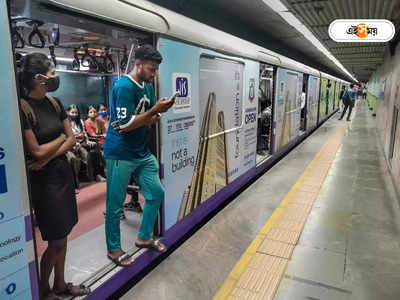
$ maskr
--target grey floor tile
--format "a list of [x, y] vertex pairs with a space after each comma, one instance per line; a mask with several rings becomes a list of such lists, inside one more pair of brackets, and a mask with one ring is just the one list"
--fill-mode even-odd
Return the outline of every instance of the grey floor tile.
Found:
[[345, 255], [342, 253], [338, 253], [326, 250], [317, 249], [307, 246], [298, 245], [296, 246], [292, 257], [287, 269], [286, 274], [290, 276], [294, 276], [323, 284], [335, 286], [339, 286], [343, 283], [344, 271]]

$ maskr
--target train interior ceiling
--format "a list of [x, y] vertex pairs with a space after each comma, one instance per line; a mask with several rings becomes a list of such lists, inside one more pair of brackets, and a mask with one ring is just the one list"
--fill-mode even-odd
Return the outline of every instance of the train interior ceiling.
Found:
[[[14, 45], [17, 68], [20, 67], [21, 59], [24, 55], [35, 52], [41, 52], [55, 60], [57, 74], [60, 78], [60, 86], [58, 90], [50, 95], [58, 98], [66, 109], [71, 104], [76, 104], [84, 121], [87, 117], [88, 105], [108, 104], [112, 85], [125, 70], [131, 68], [129, 61], [129, 55], [134, 58], [134, 49], [141, 44], [153, 44], [153, 34], [127, 29], [85, 18], [47, 9], [42, 7], [31, 10], [31, 18], [20, 17], [24, 1], [11, 1], [10, 14], [12, 22], [12, 40]], [[104, 217], [106, 194], [106, 182], [89, 182], [82, 171], [79, 193], [77, 195], [79, 222], [69, 236], [69, 247], [67, 257], [66, 274], [69, 280], [89, 285], [114, 268], [114, 264], [109, 261], [106, 256], [104, 229]], [[122, 247], [131, 253], [135, 252], [134, 241], [140, 225], [140, 212], [132, 211], [125, 211], [121, 225]], [[47, 245], [41, 238], [38, 228], [35, 226], [36, 253], [39, 260]], [[127, 202], [138, 195], [134, 193], [131, 195], [127, 194]]]

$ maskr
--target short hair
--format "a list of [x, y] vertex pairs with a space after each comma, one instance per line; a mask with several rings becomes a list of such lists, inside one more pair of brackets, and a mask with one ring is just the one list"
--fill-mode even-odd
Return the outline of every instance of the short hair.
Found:
[[354, 84], [352, 82], [350, 85], [350, 88], [353, 88], [354, 86]]
[[162, 61], [162, 57], [160, 53], [150, 45], [143, 45], [135, 51], [135, 58], [136, 60], [149, 61], [154, 62], [160, 64]]

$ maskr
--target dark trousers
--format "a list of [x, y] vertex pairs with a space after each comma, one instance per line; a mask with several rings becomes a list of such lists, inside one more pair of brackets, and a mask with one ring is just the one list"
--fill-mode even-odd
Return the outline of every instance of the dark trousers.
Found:
[[342, 113], [340, 118], [338, 119], [342, 119], [346, 112], [349, 106], [349, 111], [347, 116], [347, 120], [351, 119], [350, 118], [351, 113], [354, 105], [352, 104], [354, 103], [349, 103], [345, 102], [344, 105], [345, 105]]

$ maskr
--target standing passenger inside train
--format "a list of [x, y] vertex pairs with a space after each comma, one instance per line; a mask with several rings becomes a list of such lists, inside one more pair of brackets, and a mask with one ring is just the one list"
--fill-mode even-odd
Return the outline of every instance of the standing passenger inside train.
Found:
[[165, 112], [173, 105], [173, 101], [162, 98], [156, 102], [154, 89], [151, 82], [154, 78], [162, 60], [161, 54], [150, 45], [146, 45], [139, 48], [135, 54], [135, 65], [133, 71], [119, 80], [113, 88], [110, 107], [111, 117], [110, 121], [112, 125], [108, 130], [104, 151], [107, 167], [107, 193], [105, 230], [108, 253], [107, 257], [117, 265], [126, 267], [133, 263], [133, 258], [129, 257], [121, 248], [120, 233], [120, 216], [126, 196], [126, 190], [132, 173], [137, 179], [143, 195], [146, 200], [143, 212], [143, 216], [138, 236], [135, 243], [138, 248], [148, 248], [160, 252], [166, 251], [166, 247], [158, 240], [152, 239], [153, 229], [161, 202], [164, 197], [164, 190], [159, 177], [159, 168], [157, 160], [147, 146], [148, 128], [159, 120], [159, 114]]
[[67, 157], [73, 169], [77, 188], [79, 188], [79, 175], [82, 164], [85, 166], [86, 171], [86, 175], [89, 181], [105, 181], [105, 164], [100, 147], [97, 143], [89, 140], [82, 120], [78, 109], [76, 105], [72, 104], [67, 108], [67, 113], [71, 123], [72, 131], [76, 140], [76, 144], [72, 150], [67, 153]]
[[[39, 286], [41, 299], [58, 299], [55, 294], [59, 294], [76, 296], [88, 294], [90, 290], [82, 286], [77, 286], [65, 282], [64, 273], [67, 245], [67, 237], [78, 221], [77, 206], [74, 189], [74, 181], [72, 172], [67, 160], [65, 153], [73, 148], [75, 141], [67, 115], [60, 101], [45, 94], [49, 92], [53, 92], [59, 88], [59, 78], [56, 74], [54, 65], [46, 55], [39, 53], [33, 53], [25, 56], [20, 75], [21, 103], [25, 143], [27, 147], [28, 158], [29, 178], [32, 200], [40, 232], [44, 241], [48, 241], [48, 245], [40, 261], [40, 279]], [[54, 280], [53, 291], [50, 287], [49, 278], [54, 269]]]
[[106, 130], [108, 130], [109, 123], [109, 119], [108, 110], [106, 106], [102, 103], [100, 104], [99, 105], [98, 110], [99, 114], [99, 118], [103, 120], [104, 121]]
[[105, 141], [106, 132], [105, 121], [102, 120], [98, 115], [97, 109], [93, 106], [89, 106], [88, 113], [88, 118], [85, 122], [85, 128], [88, 134], [90, 139], [95, 141], [99, 144], [102, 149]]

